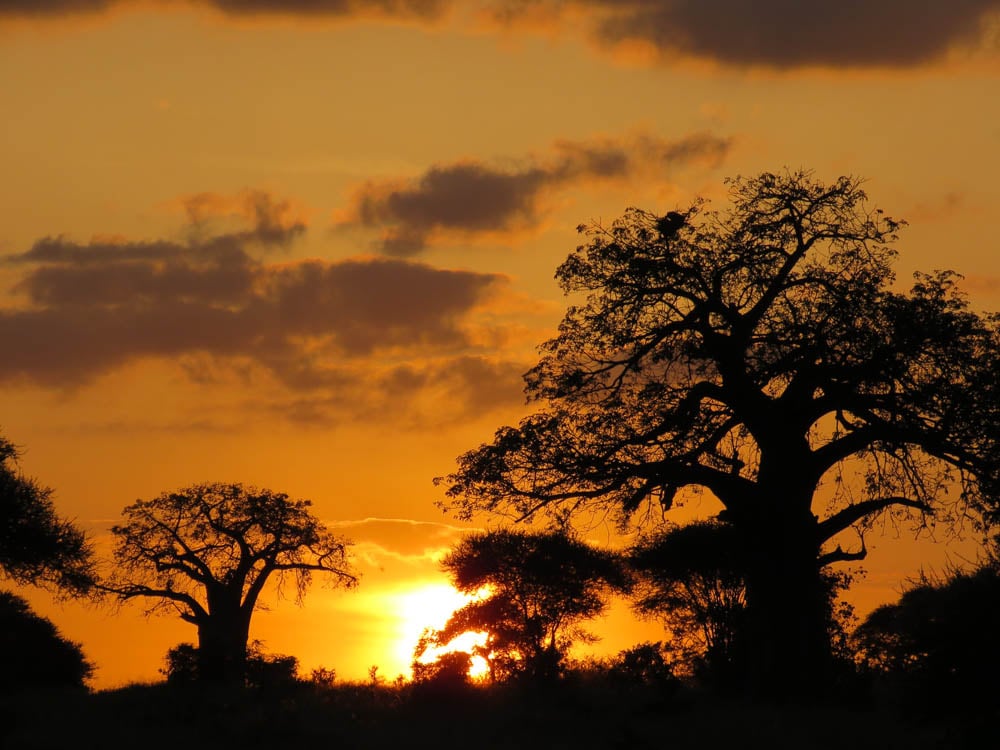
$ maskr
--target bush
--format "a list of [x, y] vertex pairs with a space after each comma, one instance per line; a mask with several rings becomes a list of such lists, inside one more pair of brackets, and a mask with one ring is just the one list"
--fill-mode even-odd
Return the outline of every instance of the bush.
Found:
[[973, 571], [952, 570], [941, 578], [924, 577], [904, 592], [898, 602], [876, 608], [855, 631], [854, 638], [862, 667], [896, 689], [904, 701], [932, 705], [993, 705], [995, 694], [984, 687], [993, 684], [1000, 671], [1000, 645], [995, 637], [1000, 627], [1000, 562], [993, 560]]
[[0, 692], [15, 692], [26, 688], [47, 687], [86, 688], [86, 682], [92, 675], [94, 667], [85, 657], [79, 644], [65, 639], [51, 621], [33, 612], [25, 599], [7, 591], [0, 591], [0, 651], [4, 655], [0, 667]]
[[[295, 684], [298, 680], [298, 660], [294, 656], [263, 653], [261, 641], [254, 641], [248, 646], [246, 677], [246, 687], [267, 689]], [[181, 643], [169, 650], [165, 656], [166, 666], [161, 671], [169, 685], [188, 686], [198, 682], [198, 649], [191, 643]]]

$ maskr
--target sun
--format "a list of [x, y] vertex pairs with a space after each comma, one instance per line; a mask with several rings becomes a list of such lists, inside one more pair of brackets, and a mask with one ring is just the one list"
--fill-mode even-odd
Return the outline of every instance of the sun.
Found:
[[[394, 597], [394, 603], [400, 622], [399, 634], [395, 655], [404, 663], [410, 662], [420, 637], [426, 628], [441, 629], [454, 611], [473, 600], [476, 596], [463, 594], [448, 584], [440, 583], [428, 583], [405, 591]], [[454, 651], [470, 651], [485, 641], [485, 634], [469, 632], [459, 636], [445, 647], [428, 652], [420, 661], [433, 661], [439, 654]], [[488, 670], [488, 665], [483, 657], [473, 656], [470, 676], [476, 678], [484, 676]]]

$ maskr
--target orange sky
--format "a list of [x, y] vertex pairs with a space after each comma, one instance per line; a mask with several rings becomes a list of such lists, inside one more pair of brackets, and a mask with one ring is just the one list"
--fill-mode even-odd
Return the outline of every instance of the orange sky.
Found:
[[[724, 176], [806, 166], [826, 180], [845, 173], [864, 175], [874, 202], [910, 223], [900, 242], [899, 274], [948, 266], [962, 273], [977, 308], [1000, 309], [1000, 266], [996, 236], [987, 223], [1000, 199], [1000, 25], [998, 0], [970, 0], [912, 14], [903, 0], [801, 3], [759, 2], [668, 0], [165, 0], [161, 1], [6, 0], [0, 3], [0, 204], [5, 208], [0, 234], [0, 431], [25, 449], [23, 469], [56, 490], [57, 505], [107, 547], [107, 530], [126, 504], [198, 481], [243, 481], [313, 499], [319, 515], [354, 540], [362, 584], [352, 593], [312, 588], [303, 608], [280, 602], [255, 617], [252, 635], [276, 650], [359, 679], [373, 663], [388, 677], [407, 670], [413, 591], [442, 581], [436, 562], [463, 527], [437, 510], [432, 477], [450, 472], [454, 459], [524, 411], [520, 376], [565, 309], [552, 272], [577, 243], [577, 223], [614, 219], [630, 204], [658, 211], [682, 208], [695, 195], [720, 198]], [[35, 592], [31, 600], [98, 664], [96, 686], [153, 678], [169, 646], [195, 635], [180, 621], [57, 603]], [[911, 542], [904, 537], [869, 541], [868, 577], [854, 593], [863, 609], [885, 600], [925, 560], [937, 564], [968, 549]], [[635, 627], [621, 608], [597, 628], [608, 651], [659, 635], [655, 626]], [[683, 512], [705, 516], [715, 509], [704, 500]]]

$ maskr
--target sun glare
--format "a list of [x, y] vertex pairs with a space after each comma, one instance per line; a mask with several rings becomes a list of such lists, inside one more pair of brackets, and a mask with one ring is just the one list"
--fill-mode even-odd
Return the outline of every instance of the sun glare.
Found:
[[[410, 589], [395, 597], [397, 612], [401, 623], [396, 655], [405, 663], [412, 661], [413, 653], [424, 630], [428, 628], [441, 629], [453, 612], [476, 597], [460, 593], [448, 584], [428, 584], [418, 588]], [[482, 644], [486, 637], [484, 633], [467, 632], [457, 637], [446, 646], [426, 652], [419, 660], [426, 663], [433, 661], [441, 654], [456, 651], [470, 652], [474, 647]], [[477, 678], [487, 674], [488, 666], [483, 657], [473, 656], [470, 676]]]

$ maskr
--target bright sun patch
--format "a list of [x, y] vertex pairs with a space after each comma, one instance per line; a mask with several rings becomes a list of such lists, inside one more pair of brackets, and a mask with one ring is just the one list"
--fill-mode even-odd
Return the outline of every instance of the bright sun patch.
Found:
[[[396, 649], [397, 657], [406, 662], [411, 661], [420, 637], [426, 628], [439, 629], [443, 627], [453, 612], [476, 597], [460, 593], [448, 584], [428, 584], [399, 593], [394, 599], [394, 604], [400, 620], [400, 633]], [[456, 651], [471, 652], [473, 648], [483, 643], [486, 637], [484, 633], [467, 632], [457, 637], [446, 646], [425, 652], [420, 661], [426, 663], [434, 661], [440, 654]], [[470, 676], [477, 678], [485, 675], [489, 668], [483, 657], [473, 656]]]

